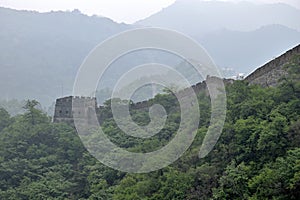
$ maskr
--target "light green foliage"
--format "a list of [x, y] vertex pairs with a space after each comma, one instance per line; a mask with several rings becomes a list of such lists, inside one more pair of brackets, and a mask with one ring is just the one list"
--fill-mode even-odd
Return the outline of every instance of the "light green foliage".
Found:
[[296, 148], [296, 149], [288, 151], [286, 156], [277, 158], [275, 162], [267, 164], [260, 170], [258, 175], [254, 176], [249, 182], [249, 188], [253, 191], [254, 195], [253, 196], [258, 199], [269, 199], [275, 196], [279, 199], [299, 199], [300, 189], [300, 181], [299, 177], [300, 171], [300, 148]]

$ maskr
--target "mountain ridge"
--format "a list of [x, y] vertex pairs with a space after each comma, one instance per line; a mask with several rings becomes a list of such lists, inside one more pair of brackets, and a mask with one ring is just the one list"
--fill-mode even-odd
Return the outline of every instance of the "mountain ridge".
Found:
[[[0, 8], [0, 25], [4, 31], [0, 32], [0, 64], [2, 72], [0, 75], [0, 92], [2, 95], [2, 99], [36, 99], [46, 106], [51, 105], [57, 96], [63, 96], [71, 93], [77, 70], [84, 59], [93, 48], [108, 37], [126, 30], [137, 28], [133, 25], [121, 24], [116, 23], [109, 19], [101, 17], [90, 17], [82, 14], [78, 11], [68, 12], [60, 12], [39, 13], [31, 11], [20, 11], [12, 9]], [[288, 49], [296, 44], [300, 43], [300, 33], [296, 31], [281, 25], [278, 32], [276, 25], [269, 25], [273, 29], [265, 29], [265, 31], [243, 32], [239, 32], [228, 30], [222, 32], [218, 35], [216, 32], [202, 38], [199, 33], [193, 36], [208, 52], [219, 67], [224, 68], [233, 68], [235, 71], [233, 75], [240, 72], [246, 73], [253, 70], [253, 66], [259, 66], [268, 60]]]
[[[261, 26], [271, 24], [281, 24], [299, 31], [300, 30], [300, 26], [297, 22], [300, 17], [300, 10], [287, 4], [266, 4], [258, 5], [248, 2], [240, 2], [236, 3], [232, 2], [214, 1], [176, 1], [175, 3], [163, 9], [163, 10], [135, 23], [136, 24], [147, 26], [153, 26], [170, 28], [191, 35], [197, 31], [194, 30], [198, 27], [193, 26], [189, 26], [189, 24], [196, 24], [198, 23], [201, 28], [198, 34], [208, 33], [219, 29], [226, 28], [233, 30], [239, 31], [243, 30], [248, 31], [252, 31]], [[218, 12], [218, 16], [214, 14]], [[210, 23], [206, 23], [207, 20]]]

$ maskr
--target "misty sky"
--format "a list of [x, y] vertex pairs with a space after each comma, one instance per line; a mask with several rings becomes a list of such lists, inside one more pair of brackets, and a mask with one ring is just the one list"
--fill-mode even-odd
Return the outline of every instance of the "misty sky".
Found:
[[[136, 21], [147, 17], [159, 11], [163, 8], [168, 6], [175, 2], [175, 0], [0, 0], [0, 7], [7, 7], [17, 9], [30, 10], [34, 10], [42, 12], [47, 12], [53, 10], [55, 11], [60, 10], [64, 11], [69, 10], [79, 9], [83, 13], [90, 15], [98, 15], [108, 17], [118, 22], [132, 23]], [[249, 1], [259, 3], [267, 3], [282, 2], [287, 3], [291, 5], [300, 9], [300, 0], [247, 0]], [[240, 0], [222, 0], [225, 1], [242, 1]], [[179, 0], [182, 1], [192, 1], [190, 0]], [[191, 0], [194, 1], [204, 1], [202, 0]]]

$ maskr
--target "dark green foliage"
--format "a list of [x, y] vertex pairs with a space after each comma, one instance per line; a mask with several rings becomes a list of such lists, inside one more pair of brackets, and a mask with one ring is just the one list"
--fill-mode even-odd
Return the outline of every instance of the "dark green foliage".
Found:
[[10, 124], [11, 121], [9, 113], [4, 109], [2, 108], [0, 108], [0, 132], [6, 127]]
[[[231, 85], [227, 86], [228, 109], [227, 116], [222, 135], [217, 144], [205, 159], [198, 159], [198, 151], [209, 126], [210, 106], [210, 99], [202, 93], [198, 95], [201, 114], [200, 125], [194, 142], [181, 158], [170, 166], [160, 170], [146, 174], [128, 174], [111, 169], [96, 161], [84, 148], [74, 129], [64, 124], [53, 124], [45, 114], [35, 108], [37, 101], [28, 101], [25, 107], [26, 113], [12, 118], [4, 109], [0, 109], [0, 199], [114, 199], [119, 200], [146, 199], [150, 200], [163, 199], [300, 199], [300, 130], [299, 67], [297, 58], [286, 67], [294, 73], [285, 77], [277, 88], [263, 88], [254, 85], [250, 86], [242, 81], [237, 81]], [[105, 117], [102, 123], [103, 130], [114, 143], [133, 152], [148, 152], [160, 148], [168, 143], [176, 133], [180, 120], [178, 103], [172, 94], [161, 94], [151, 100], [151, 104], [160, 104], [165, 106], [168, 116], [166, 124], [162, 131], [150, 139], [138, 139], [124, 134], [116, 125], [112, 117], [108, 101], [102, 113]], [[143, 110], [131, 110], [132, 118], [138, 125], [146, 125], [149, 121], [148, 109]]]

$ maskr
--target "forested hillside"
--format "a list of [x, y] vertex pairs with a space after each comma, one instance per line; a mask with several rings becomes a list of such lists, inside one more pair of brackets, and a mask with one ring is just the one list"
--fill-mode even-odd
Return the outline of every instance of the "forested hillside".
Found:
[[[300, 199], [300, 56], [296, 56], [285, 66], [289, 72], [288, 76], [283, 77], [278, 88], [263, 88], [257, 85], [249, 85], [243, 81], [236, 81], [232, 84], [227, 86], [227, 117], [222, 135], [212, 152], [203, 159], [198, 159], [198, 151], [209, 124], [210, 108], [210, 100], [204, 93], [198, 95], [202, 115], [196, 139], [187, 152], [177, 161], [169, 167], [147, 174], [128, 174], [111, 169], [101, 164], [86, 151], [74, 129], [68, 125], [51, 123], [51, 119], [35, 107], [39, 104], [35, 101], [28, 101], [25, 107], [27, 113], [11, 117], [5, 109], [0, 109], [0, 199], [121, 199], [125, 200], [140, 199], [245, 199]], [[131, 151], [138, 152], [145, 152], [152, 151], [166, 144], [173, 136], [178, 127], [180, 116], [176, 99], [170, 94], [160, 94], [151, 100], [164, 106], [169, 114], [167, 122], [163, 130], [156, 136], [146, 140], [131, 138], [120, 131], [115, 125], [108, 104], [103, 111], [106, 117], [102, 125], [105, 132], [112, 141]], [[147, 111], [133, 111], [132, 115], [134, 120], [141, 125], [149, 123], [149, 117]]]

